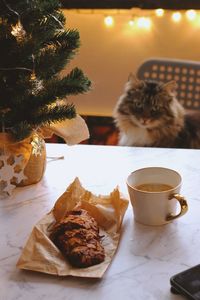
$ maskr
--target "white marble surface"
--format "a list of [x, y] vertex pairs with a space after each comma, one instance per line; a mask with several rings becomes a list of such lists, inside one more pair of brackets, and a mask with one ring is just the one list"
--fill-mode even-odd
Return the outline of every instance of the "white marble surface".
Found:
[[[47, 144], [47, 150], [48, 156], [57, 156], [64, 155], [64, 160], [48, 161], [44, 178], [40, 183], [28, 187], [16, 188], [11, 198], [0, 200], [0, 300], [31, 300], [35, 299], [78, 300], [122, 300], [147, 300], [179, 300], [183, 297], [170, 294], [169, 279], [172, 275], [194, 265], [200, 263], [200, 240], [199, 236], [200, 228], [200, 150], [159, 149], [103, 146], [90, 146], [86, 145], [68, 146], [59, 144]], [[33, 227], [52, 207], [57, 198], [61, 195], [77, 175], [84, 187], [97, 194], [108, 194], [117, 184], [123, 193], [127, 195], [126, 178], [131, 171], [146, 166], [161, 166], [173, 168], [181, 173], [183, 179], [182, 194], [187, 198], [189, 205], [189, 210], [187, 214], [172, 223], [158, 227], [150, 227], [134, 223], [131, 205], [130, 204], [123, 223], [120, 245], [111, 265], [101, 280], [67, 277], [61, 278], [33, 272], [17, 270], [16, 264], [22, 249]]]

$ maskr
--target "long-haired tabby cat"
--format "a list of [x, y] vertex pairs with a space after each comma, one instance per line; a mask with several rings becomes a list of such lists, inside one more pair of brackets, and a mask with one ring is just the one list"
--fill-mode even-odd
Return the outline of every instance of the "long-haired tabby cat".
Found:
[[164, 83], [148, 80], [140, 80], [131, 74], [128, 81], [125, 86], [125, 90], [119, 99], [114, 110], [114, 117], [116, 125], [119, 130], [119, 145], [130, 146], [154, 147], [189, 148], [200, 148], [200, 111], [187, 112], [178, 101], [175, 95], [176, 85], [175, 81]]

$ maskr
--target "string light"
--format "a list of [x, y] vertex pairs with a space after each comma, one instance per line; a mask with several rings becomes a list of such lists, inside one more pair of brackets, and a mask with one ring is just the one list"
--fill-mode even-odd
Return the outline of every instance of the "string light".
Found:
[[[92, 10], [85, 12], [85, 10], [75, 10], [75, 12], [81, 14], [81, 13], [92, 14], [90, 13], [95, 14], [95, 13], [104, 15], [104, 25], [109, 28], [109, 27], [113, 27], [115, 25], [115, 21], [112, 15], [117, 16], [122, 15], [124, 18], [124, 16], [128, 16], [129, 20], [128, 19], [127, 23], [129, 26], [129, 28], [140, 29], [144, 29], [148, 30], [150, 29], [152, 25], [152, 21], [154, 17], [163, 17], [166, 13], [166, 15], [171, 14], [171, 19], [173, 22], [178, 24], [182, 19], [184, 14], [179, 11], [174, 11], [172, 14], [170, 11], [160, 8], [152, 10], [148, 10], [148, 12], [142, 9], [138, 8], [131, 9], [131, 11], [132, 16], [131, 17], [128, 10], [112, 10], [111, 15], [106, 15], [105, 17], [105, 10], [95, 10], [97, 11]], [[196, 21], [197, 17], [197, 11], [192, 9], [185, 11], [185, 17], [190, 21]]]
[[20, 16], [18, 12], [11, 8], [5, 0], [3, 0], [4, 5], [8, 8], [8, 10], [16, 15], [17, 15], [18, 19], [20, 19]]
[[129, 23], [128, 21], [130, 27], [133, 27], [135, 24], [135, 22], [132, 18], [130, 21], [129, 19]]
[[156, 9], [155, 12], [156, 16], [159, 17], [163, 17], [164, 13], [164, 9], [158, 8], [160, 9]]
[[187, 10], [186, 12], [186, 16], [189, 21], [192, 21], [196, 18], [197, 14], [195, 10]]
[[30, 69], [24, 67], [20, 67], [6, 68], [1, 68], [0, 66], [0, 71], [12, 71], [19, 70], [31, 72], [34, 70]]
[[15, 36], [16, 39], [18, 43], [23, 42], [26, 36], [26, 33], [19, 19], [16, 25], [11, 25], [12, 31], [11, 29], [11, 33], [14, 37]]
[[174, 12], [172, 15], [172, 20], [176, 23], [180, 22], [182, 18], [182, 16], [180, 12]]
[[43, 81], [38, 79], [35, 72], [35, 56], [36, 55], [32, 54], [32, 58], [33, 66], [32, 72], [30, 78], [31, 83], [32, 81], [32, 87], [31, 91], [32, 95], [37, 95], [42, 89], [43, 91]]
[[149, 29], [150, 29], [151, 25], [151, 21], [150, 18], [146, 17], [140, 17], [137, 22], [137, 24], [138, 28]]
[[18, 21], [15, 25], [11, 25], [12, 31], [11, 29], [11, 33], [16, 39], [18, 43], [23, 42], [24, 38], [26, 37], [26, 33], [22, 25], [20, 18], [20, 14], [9, 6], [7, 2], [4, 0], [3, 1], [4, 5], [6, 6], [8, 10], [17, 16], [18, 20]]
[[107, 16], [104, 18], [104, 22], [107, 27], [112, 27], [114, 24], [114, 20], [112, 16]]

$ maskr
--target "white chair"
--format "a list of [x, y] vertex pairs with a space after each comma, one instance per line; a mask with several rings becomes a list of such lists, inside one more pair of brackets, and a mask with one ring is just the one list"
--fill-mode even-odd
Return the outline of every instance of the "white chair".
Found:
[[181, 60], [176, 59], [160, 58], [152, 58], [147, 60], [138, 68], [137, 75], [138, 79], [150, 79], [165, 82], [173, 80], [177, 81], [177, 98], [183, 106], [187, 109], [196, 109], [194, 110], [200, 109], [200, 63], [195, 61]]

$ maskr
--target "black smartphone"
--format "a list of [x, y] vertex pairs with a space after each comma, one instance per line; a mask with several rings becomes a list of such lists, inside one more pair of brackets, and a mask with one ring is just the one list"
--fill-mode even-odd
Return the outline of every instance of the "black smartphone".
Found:
[[200, 300], [200, 264], [197, 265], [175, 275], [170, 278], [171, 288], [171, 292], [173, 293], [180, 294], [184, 296], [188, 299], [196, 300]]

